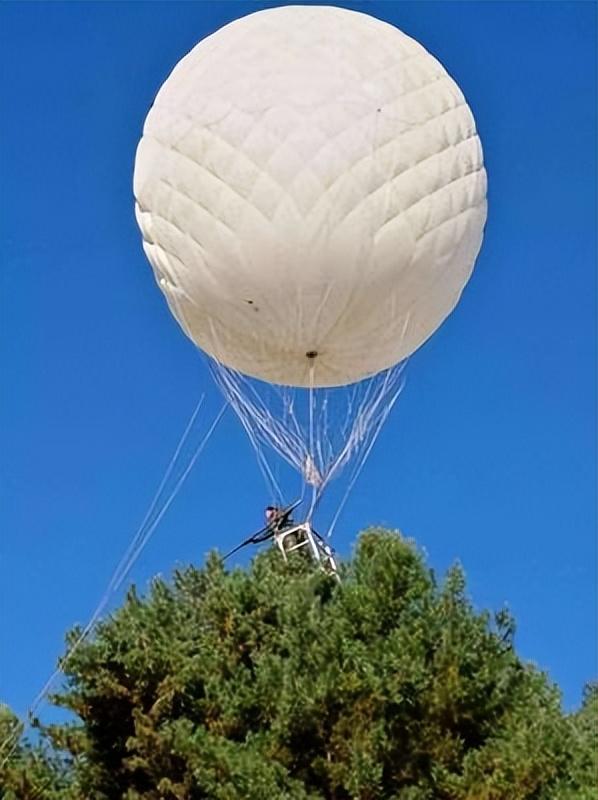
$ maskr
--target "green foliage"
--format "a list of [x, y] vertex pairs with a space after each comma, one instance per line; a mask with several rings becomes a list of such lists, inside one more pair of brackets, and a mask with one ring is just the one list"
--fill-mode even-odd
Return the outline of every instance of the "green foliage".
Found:
[[8, 751], [10, 746], [10, 757], [6, 759], [8, 753], [3, 751], [0, 757], [0, 762], [7, 760], [0, 768], [0, 797], [4, 800], [70, 800], [74, 797], [72, 793], [73, 785], [69, 778], [69, 764], [61, 758], [54, 756], [43, 745], [33, 746], [20, 740], [18, 736], [22, 725], [6, 706], [0, 704], [0, 743], [4, 743]]
[[353, 561], [345, 567], [341, 587], [297, 555], [287, 567], [274, 550], [257, 555], [249, 569], [227, 572], [215, 554], [200, 571], [191, 567], [175, 574], [171, 586], [157, 579], [144, 600], [131, 591], [125, 603], [68, 662], [66, 687], [54, 702], [73, 711], [78, 722], [45, 729], [55, 748], [71, 758], [70, 781], [69, 793], [38, 795], [53, 800], [200, 800], [493, 800], [594, 800], [597, 689], [588, 689], [582, 710], [568, 717], [561, 713], [558, 694], [542, 673], [518, 660], [513, 648], [514, 622], [504, 610], [493, 616], [475, 611], [466, 596], [463, 572], [455, 566], [439, 586], [414, 546], [396, 534], [372, 529], [361, 536]]

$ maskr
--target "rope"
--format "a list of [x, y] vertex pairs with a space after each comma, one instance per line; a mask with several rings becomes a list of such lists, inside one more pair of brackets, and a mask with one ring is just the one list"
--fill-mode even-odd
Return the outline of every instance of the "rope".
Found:
[[[223, 404], [208, 430], [195, 449], [181, 475], [150, 523], [158, 504], [164, 488], [177, 462], [206, 396], [202, 395], [180, 439], [145, 515], [140, 525], [114, 571], [108, 585], [90, 619], [75, 641], [60, 662], [60, 666], [55, 669], [35, 698], [28, 710], [29, 720], [34, 715], [52, 686], [72, 657], [92, 631], [107, 605], [112, 594], [120, 587], [150, 539], [168, 509], [174, 500], [224, 414], [227, 404]], [[27, 727], [26, 723], [20, 723], [0, 744], [0, 755], [8, 744], [9, 750], [0, 764], [0, 769], [5, 765], [17, 746], [19, 737], [23, 734]]]
[[272, 385], [250, 378], [212, 359], [209, 363], [216, 383], [239, 418], [248, 436], [266, 483], [273, 495], [284, 502], [282, 491], [275, 479], [266, 454], [268, 450], [281, 456], [300, 476], [304, 490], [311, 489], [311, 495], [306, 520], [311, 519], [326, 487], [350, 462], [367, 454], [402, 387], [403, 362], [377, 375], [348, 387], [322, 388], [315, 387], [315, 364], [310, 365], [309, 382], [305, 389]]
[[386, 420], [396, 401], [404, 388], [404, 382], [402, 382], [390, 401], [380, 418], [376, 429], [367, 448], [365, 450], [358, 462], [349, 481], [348, 485], [326, 534], [326, 538], [330, 538], [345, 505], [360, 474], [366, 462]]

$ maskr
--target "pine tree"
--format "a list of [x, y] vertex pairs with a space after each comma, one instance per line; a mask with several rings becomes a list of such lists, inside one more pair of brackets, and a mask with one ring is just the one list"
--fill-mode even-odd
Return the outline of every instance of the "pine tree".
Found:
[[0, 743], [4, 744], [6, 751], [1, 753], [0, 762], [6, 761], [0, 769], [0, 797], [4, 800], [71, 800], [73, 784], [70, 779], [70, 764], [65, 759], [50, 752], [48, 748], [41, 743], [36, 746], [20, 740], [17, 735], [22, 726], [14, 714], [4, 705], [0, 705]]
[[227, 571], [215, 553], [200, 571], [192, 567], [176, 573], [170, 584], [155, 579], [146, 599], [131, 591], [124, 604], [68, 662], [66, 686], [54, 702], [74, 712], [76, 722], [45, 729], [56, 749], [72, 758], [70, 800], [89, 800], [350, 800], [595, 800], [596, 690], [588, 688], [583, 708], [571, 717], [561, 713], [559, 693], [542, 672], [518, 659], [514, 649], [514, 621], [506, 611], [478, 613], [467, 598], [463, 571], [455, 566], [439, 584], [412, 543], [388, 531], [370, 530], [361, 537], [353, 560], [344, 567], [341, 586], [298, 555], [286, 566], [273, 549], [258, 555], [248, 569]]

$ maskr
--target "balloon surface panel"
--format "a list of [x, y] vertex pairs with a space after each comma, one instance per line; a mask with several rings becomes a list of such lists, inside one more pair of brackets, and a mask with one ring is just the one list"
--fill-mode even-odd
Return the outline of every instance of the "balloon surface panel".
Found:
[[399, 362], [420, 346], [454, 308], [469, 277], [481, 244], [486, 214], [486, 176], [474, 119], [456, 83], [423, 47], [397, 29], [370, 16], [340, 8], [309, 6], [290, 6], [257, 12], [233, 22], [201, 42], [177, 65], [160, 90], [146, 121], [136, 158], [134, 186], [137, 216], [147, 255], [172, 312], [188, 336], [202, 349], [229, 367], [270, 382], [299, 386], [334, 386], [354, 382]]

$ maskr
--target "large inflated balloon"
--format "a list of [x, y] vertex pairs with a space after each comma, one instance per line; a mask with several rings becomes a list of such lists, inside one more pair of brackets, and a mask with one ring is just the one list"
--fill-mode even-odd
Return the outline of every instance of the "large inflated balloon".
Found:
[[145, 250], [174, 315], [195, 344], [224, 364], [266, 381], [299, 386], [332, 386], [353, 382], [382, 370], [409, 355], [431, 335], [457, 303], [480, 248], [486, 214], [486, 176], [474, 120], [459, 88], [439, 63], [421, 45], [392, 26], [364, 14], [333, 7], [290, 6], [257, 12], [230, 24], [201, 42], [177, 65], [160, 90], [146, 121], [136, 158], [134, 188]]

